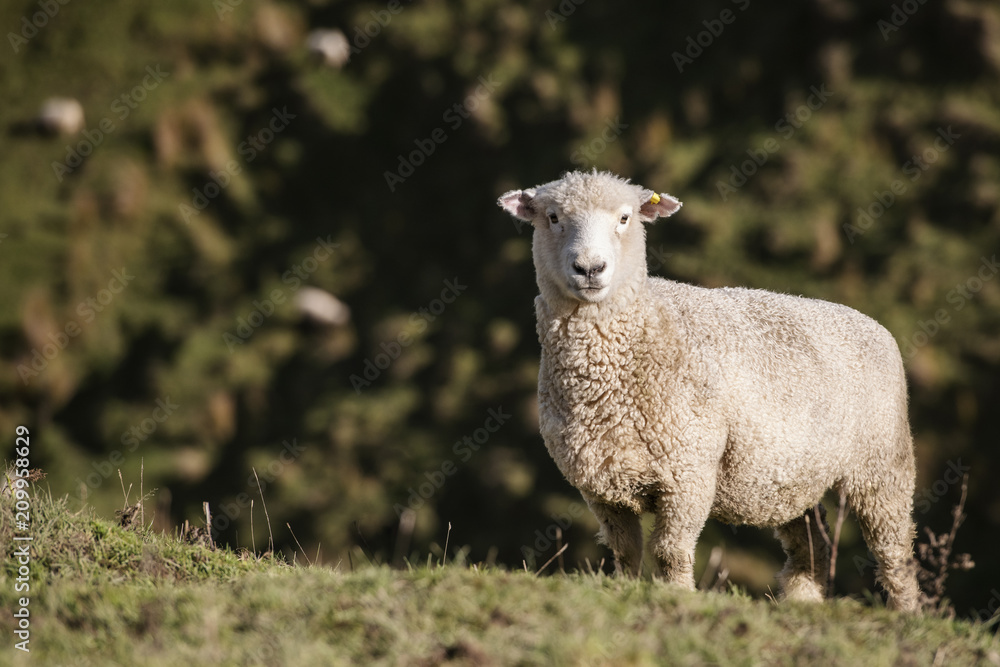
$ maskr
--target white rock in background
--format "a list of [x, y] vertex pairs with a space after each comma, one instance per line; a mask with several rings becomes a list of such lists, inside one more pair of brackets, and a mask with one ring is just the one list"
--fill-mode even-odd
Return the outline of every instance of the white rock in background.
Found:
[[76, 99], [53, 97], [44, 101], [37, 120], [40, 126], [45, 130], [56, 134], [67, 135], [75, 134], [84, 128], [84, 111], [82, 106]]
[[335, 29], [315, 29], [307, 36], [307, 48], [311, 54], [319, 57], [325, 65], [332, 67], [339, 68], [348, 62], [351, 54], [350, 45], [347, 38], [342, 31]]
[[350, 318], [350, 310], [348, 306], [328, 292], [317, 287], [305, 286], [296, 294], [295, 304], [301, 315], [319, 324], [330, 326], [337, 326], [346, 324]]

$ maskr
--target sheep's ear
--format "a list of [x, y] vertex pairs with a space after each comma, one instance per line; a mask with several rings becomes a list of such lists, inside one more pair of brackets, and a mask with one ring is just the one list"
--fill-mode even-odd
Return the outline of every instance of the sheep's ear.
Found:
[[640, 206], [640, 219], [645, 222], [651, 222], [661, 217], [668, 217], [674, 214], [682, 207], [682, 203], [677, 199], [665, 193], [659, 194], [654, 192], [646, 202]]
[[537, 192], [533, 189], [526, 190], [516, 190], [510, 191], [501, 196], [497, 201], [498, 205], [511, 215], [519, 219], [527, 221], [532, 221], [536, 214], [534, 206], [534, 197]]

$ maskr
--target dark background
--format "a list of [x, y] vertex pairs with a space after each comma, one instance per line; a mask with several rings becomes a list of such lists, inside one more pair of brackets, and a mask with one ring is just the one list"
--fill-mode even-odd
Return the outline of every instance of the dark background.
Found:
[[[592, 539], [597, 526], [552, 463], [537, 432], [535, 392], [539, 351], [534, 326], [530, 228], [519, 229], [494, 203], [499, 193], [552, 180], [569, 168], [608, 169], [685, 201], [681, 214], [648, 228], [651, 273], [707, 286], [746, 285], [838, 301], [877, 318], [897, 337], [907, 361], [918, 463], [917, 525], [946, 532], [960, 492], [959, 468], [970, 475], [967, 515], [955, 548], [971, 553], [978, 566], [949, 578], [948, 592], [962, 617], [996, 603], [997, 431], [1000, 424], [1000, 281], [991, 261], [1000, 244], [1000, 10], [991, 2], [875, 3], [830, 0], [773, 6], [760, 2], [659, 3], [441, 1], [386, 3], [80, 0], [67, 3], [6, 2], [0, 10], [0, 125], [0, 431], [12, 446], [16, 424], [31, 426], [34, 464], [48, 471], [48, 486], [110, 513], [124, 502], [119, 468], [131, 503], [149, 489], [157, 529], [200, 520], [203, 501], [211, 503], [220, 542], [264, 551], [268, 529], [252, 469], [258, 472], [276, 547], [297, 552], [289, 525], [311, 558], [330, 563], [439, 559], [447, 537], [449, 557], [537, 568], [555, 552], [555, 526], [563, 526], [567, 570], [611, 556]], [[759, 595], [773, 587], [782, 552], [767, 531], [708, 524], [696, 570], [719, 545], [732, 580]], [[836, 593], [859, 596], [874, 584], [864, 545], [850, 521], [843, 534]], [[306, 285], [328, 290], [351, 307], [350, 323], [332, 328], [304, 321], [293, 301]], [[78, 98], [87, 114], [82, 133], [46, 136], [32, 123], [45, 98]], [[308, 56], [305, 36], [315, 28], [340, 28], [358, 48], [343, 68], [325, 67]], [[494, 433], [482, 431], [491, 409], [512, 415]], [[451, 304], [438, 301], [451, 282], [462, 286]], [[417, 510], [413, 528], [398, 515], [408, 504]]]

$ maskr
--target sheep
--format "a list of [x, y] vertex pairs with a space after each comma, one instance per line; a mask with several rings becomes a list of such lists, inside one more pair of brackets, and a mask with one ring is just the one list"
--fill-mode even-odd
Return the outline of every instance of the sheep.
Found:
[[325, 65], [329, 67], [338, 69], [343, 67], [349, 60], [351, 55], [351, 45], [343, 32], [337, 29], [318, 29], [310, 32], [307, 38], [307, 48], [310, 54]]
[[320, 288], [309, 286], [305, 286], [299, 291], [294, 300], [296, 308], [304, 320], [324, 327], [342, 326], [350, 322], [350, 308], [332, 294]]
[[36, 122], [40, 131], [48, 134], [69, 136], [80, 132], [84, 126], [84, 109], [78, 100], [71, 98], [52, 97], [45, 100], [37, 117]]
[[878, 566], [878, 575], [893, 609], [917, 611], [919, 593], [913, 565], [915, 461], [907, 413], [907, 390], [900, 352], [890, 333], [872, 319], [848, 307], [824, 301], [747, 288], [703, 288], [647, 275], [644, 224], [678, 212], [681, 202], [605, 172], [568, 172], [560, 180], [502, 195], [497, 203], [515, 218], [533, 225], [533, 259], [539, 291], [535, 304], [541, 353], [538, 384], [539, 424], [547, 450], [567, 480], [580, 491], [601, 526], [598, 539], [613, 550], [617, 572], [636, 577], [640, 572], [644, 541], [639, 520], [644, 511], [655, 514], [650, 546], [662, 578], [694, 590], [693, 563], [697, 540], [707, 519], [773, 528], [788, 558], [778, 577], [785, 600], [823, 600], [830, 555], [815, 518], [822, 496], [830, 487], [846, 494]]

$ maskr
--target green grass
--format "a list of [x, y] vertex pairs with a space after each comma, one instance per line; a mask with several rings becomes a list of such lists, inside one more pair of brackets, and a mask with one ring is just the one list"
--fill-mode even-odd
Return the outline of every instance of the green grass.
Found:
[[[821, 605], [777, 604], [738, 593], [689, 593], [657, 582], [613, 579], [599, 574], [534, 575], [461, 565], [421, 567], [405, 571], [369, 566], [358, 569], [289, 565], [283, 561], [186, 544], [175, 537], [124, 529], [87, 511], [70, 513], [67, 502], [40, 494], [32, 500], [31, 655], [15, 650], [11, 614], [0, 614], [0, 632], [8, 644], [0, 650], [0, 664], [90, 665], [295, 664], [477, 665], [506, 664], [638, 665], [657, 664], [791, 665], [796, 664], [891, 665], [1000, 664], [1000, 646], [988, 628], [963, 621], [903, 615], [844, 599]], [[6, 611], [17, 606], [11, 501], [4, 496], [0, 513], [0, 537], [9, 548], [0, 577], [0, 602]]]

